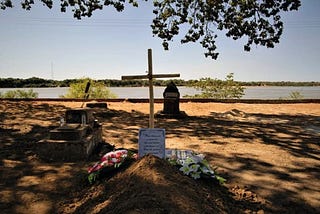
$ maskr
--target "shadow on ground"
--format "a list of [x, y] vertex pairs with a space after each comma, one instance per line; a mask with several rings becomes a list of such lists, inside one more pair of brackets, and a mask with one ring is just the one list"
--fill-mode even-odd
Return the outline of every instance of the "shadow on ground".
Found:
[[[182, 119], [174, 119], [156, 118], [156, 127], [166, 128], [166, 141], [173, 141], [182, 147], [205, 153], [208, 159], [213, 163], [222, 166], [221, 174], [228, 179], [229, 187], [233, 188], [234, 183], [239, 183], [264, 197], [267, 205], [271, 211], [288, 213], [293, 212], [297, 213], [302, 212], [315, 213], [318, 208], [320, 197], [318, 192], [320, 187], [316, 182], [320, 175], [320, 151], [319, 147], [320, 137], [320, 117], [307, 115], [295, 115], [283, 114], [279, 115], [267, 114], [249, 114], [235, 109], [229, 112], [219, 113], [212, 112], [210, 116], [192, 116]], [[130, 112], [118, 111], [112, 119], [101, 118], [104, 124], [106, 138], [117, 145], [128, 144], [136, 148], [139, 128], [148, 127], [148, 116], [140, 112]], [[209, 149], [205, 151], [199, 151], [199, 144], [206, 144]], [[123, 118], [135, 118], [131, 120], [123, 120]], [[117, 130], [110, 133], [108, 129]], [[218, 150], [228, 150], [222, 153]], [[248, 148], [255, 147], [253, 151]], [[185, 140], [186, 136], [191, 140]]]
[[[218, 171], [228, 179], [227, 185], [230, 191], [240, 198], [238, 203], [245, 208], [251, 207], [251, 211], [258, 211], [261, 207], [264, 211], [287, 213], [315, 213], [319, 208], [319, 191], [320, 187], [318, 183], [320, 163], [320, 150], [319, 146], [320, 138], [320, 118], [316, 116], [304, 115], [296, 115], [250, 114], [233, 109], [233, 111], [221, 113], [212, 112], [210, 116], [191, 116], [181, 119], [156, 118], [156, 127], [166, 128], [166, 139], [170, 145], [174, 145], [178, 148], [192, 149], [205, 154], [209, 162], [220, 167]], [[50, 106], [46, 104], [34, 105], [23, 103], [17, 111], [16, 104], [9, 104], [1, 108], [0, 121], [0, 174], [0, 209], [7, 213], [15, 212], [19, 213], [37, 211], [41, 213], [51, 213], [56, 207], [55, 203], [63, 198], [72, 198], [73, 194], [83, 187], [79, 185], [85, 176], [85, 170], [88, 164], [84, 162], [70, 163], [57, 162], [53, 163], [44, 162], [36, 157], [36, 142], [46, 137], [49, 130], [56, 126], [66, 107], [61, 105]], [[95, 114], [103, 126], [103, 134], [105, 141], [119, 148], [124, 147], [137, 148], [139, 128], [144, 128], [148, 126], [148, 115], [138, 111], [121, 111], [109, 110], [109, 112]], [[247, 192], [255, 192], [264, 199], [264, 203], [257, 205], [250, 199], [246, 200], [246, 195], [253, 196]], [[201, 150], [199, 145], [204, 145], [205, 150]]]

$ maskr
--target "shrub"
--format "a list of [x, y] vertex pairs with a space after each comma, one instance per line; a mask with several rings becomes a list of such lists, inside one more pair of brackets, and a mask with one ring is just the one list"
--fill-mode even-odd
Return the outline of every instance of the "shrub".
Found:
[[197, 98], [205, 98], [226, 99], [236, 99], [234, 98], [240, 99], [244, 94], [244, 87], [242, 87], [239, 83], [234, 81], [233, 78], [233, 73], [229, 73], [231, 74], [228, 74], [225, 80], [214, 79], [208, 78], [202, 78], [198, 81], [197, 82], [193, 82], [189, 87], [193, 87], [197, 89], [200, 89], [202, 93], [201, 94], [197, 94], [193, 96], [188, 95], [184, 97]]
[[33, 89], [30, 89], [26, 91], [24, 90], [14, 90], [6, 91], [6, 92], [2, 94], [3, 93], [0, 93], [0, 97], [3, 98], [38, 98], [38, 93], [33, 91]]
[[305, 97], [298, 91], [293, 91], [289, 94], [290, 98], [291, 99], [295, 100], [299, 99], [303, 99]]
[[302, 99], [305, 97], [298, 91], [292, 91], [289, 95], [288, 97], [281, 97], [278, 99], [283, 100], [297, 100]]
[[116, 98], [116, 95], [111, 92], [102, 82], [97, 82], [89, 78], [84, 78], [77, 80], [79, 81], [75, 83], [71, 83], [68, 92], [64, 95], [63, 95], [59, 97], [66, 98], [85, 98], [86, 96], [85, 90], [88, 82], [90, 83], [90, 87], [88, 92], [89, 98], [97, 98], [103, 99], [112, 98]]

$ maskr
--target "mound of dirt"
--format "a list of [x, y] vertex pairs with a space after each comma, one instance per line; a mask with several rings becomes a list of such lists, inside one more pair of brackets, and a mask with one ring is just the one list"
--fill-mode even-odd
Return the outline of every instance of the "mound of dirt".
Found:
[[254, 202], [254, 197], [250, 197], [251, 204], [247, 206], [239, 200], [235, 200], [231, 193], [225, 188], [212, 180], [194, 180], [184, 175], [166, 161], [151, 155], [147, 155], [142, 158], [132, 163], [125, 169], [99, 183], [84, 189], [73, 197], [60, 203], [59, 212], [64, 213], [240, 213], [260, 210], [258, 202]]

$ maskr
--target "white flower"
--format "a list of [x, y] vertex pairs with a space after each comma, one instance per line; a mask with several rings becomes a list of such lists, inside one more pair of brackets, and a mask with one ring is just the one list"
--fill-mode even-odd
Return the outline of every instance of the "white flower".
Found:
[[[171, 156], [173, 157], [167, 159], [173, 164], [176, 165], [180, 165], [180, 166], [179, 170], [183, 172], [184, 174], [189, 176], [193, 178], [194, 179], [198, 179], [202, 176], [204, 175], [208, 176], [212, 178], [215, 178], [219, 180], [219, 176], [216, 176], [214, 171], [211, 167], [208, 161], [206, 160], [204, 155], [202, 154], [189, 153], [185, 152], [183, 153], [181, 152], [183, 155]], [[220, 180], [224, 180], [222, 177]]]
[[196, 163], [194, 159], [191, 157], [190, 157], [186, 158], [186, 160], [184, 161], [184, 165], [189, 165], [195, 163]]
[[191, 171], [190, 167], [187, 165], [183, 165], [179, 170], [183, 172], [185, 175], [189, 175]]
[[183, 165], [187, 165], [185, 162], [185, 160], [179, 159], [177, 159], [177, 164]]
[[198, 171], [200, 166], [197, 164], [193, 164], [190, 166], [190, 170], [193, 172], [197, 172]]
[[210, 169], [212, 168], [207, 168], [207, 166], [203, 166], [199, 169], [205, 174], [210, 175], [214, 175], [214, 171], [212, 170]]
[[190, 174], [193, 179], [199, 179], [200, 177], [200, 172], [191, 172], [191, 174]]
[[211, 175], [211, 171], [207, 169], [207, 168], [203, 166], [203, 167], [200, 168], [202, 172], [206, 174], [210, 173]]

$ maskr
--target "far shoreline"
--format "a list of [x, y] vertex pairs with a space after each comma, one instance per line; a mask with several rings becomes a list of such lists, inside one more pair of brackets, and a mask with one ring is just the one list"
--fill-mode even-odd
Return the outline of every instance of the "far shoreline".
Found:
[[[235, 103], [258, 104], [283, 104], [316, 103], [320, 103], [320, 99], [297, 99], [289, 100], [291, 99], [286, 100], [278, 99], [221, 99], [199, 98], [180, 98], [179, 101], [181, 103]], [[5, 98], [0, 98], [0, 102], [4, 101], [17, 102], [23, 101], [26, 102], [70, 102], [86, 102], [84, 103], [91, 102], [114, 102], [143, 103], [149, 103], [149, 98], [125, 98], [103, 99], [83, 99], [61, 98]], [[161, 98], [155, 98], [153, 103], [163, 103], [165, 99]]]

